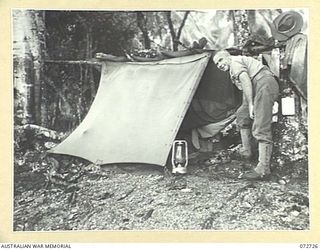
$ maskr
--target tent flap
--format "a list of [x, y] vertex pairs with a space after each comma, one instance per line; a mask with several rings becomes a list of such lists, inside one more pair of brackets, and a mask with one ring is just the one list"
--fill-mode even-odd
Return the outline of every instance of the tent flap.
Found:
[[165, 60], [159, 62], [137, 63], [123, 63], [107, 62], [103, 63], [99, 88], [95, 99], [86, 117], [76, 130], [60, 144], [48, 152], [52, 153], [74, 155], [88, 160], [92, 162], [102, 164], [122, 162], [127, 163], [146, 163], [160, 165], [165, 165], [171, 146], [188, 108], [210, 57], [210, 53], [204, 53], [190, 56]]

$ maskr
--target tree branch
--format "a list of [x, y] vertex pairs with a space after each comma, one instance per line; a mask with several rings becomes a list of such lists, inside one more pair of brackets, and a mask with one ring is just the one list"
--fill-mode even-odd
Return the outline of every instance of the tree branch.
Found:
[[178, 31], [176, 39], [179, 40], [179, 39], [181, 35], [182, 30], [184, 26], [188, 16], [190, 13], [190, 11], [187, 11], [184, 16], [181, 24]]

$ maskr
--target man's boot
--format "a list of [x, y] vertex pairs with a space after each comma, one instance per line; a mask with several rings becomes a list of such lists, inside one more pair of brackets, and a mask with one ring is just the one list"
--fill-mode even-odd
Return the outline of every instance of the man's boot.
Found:
[[270, 169], [270, 165], [272, 153], [272, 149], [273, 147], [271, 143], [259, 142], [259, 161], [257, 166], [250, 172], [246, 173], [241, 176], [241, 178], [252, 180], [256, 180], [265, 178], [266, 177], [271, 173]]
[[242, 146], [239, 151], [240, 157], [246, 160], [247, 160], [251, 159], [253, 155], [251, 143], [253, 139], [250, 129], [240, 129], [241, 140], [242, 142]]

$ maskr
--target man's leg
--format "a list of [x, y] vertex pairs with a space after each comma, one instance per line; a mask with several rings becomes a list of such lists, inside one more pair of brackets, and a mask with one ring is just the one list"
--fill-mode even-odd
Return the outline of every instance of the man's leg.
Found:
[[240, 134], [242, 143], [242, 147], [239, 152], [242, 158], [243, 157], [245, 159], [251, 159], [253, 155], [251, 142], [253, 138], [252, 137], [251, 129], [243, 128], [241, 129], [240, 130]]
[[258, 164], [254, 170], [261, 176], [266, 176], [270, 174], [271, 173], [270, 169], [270, 165], [272, 153], [273, 145], [272, 143], [260, 142], [259, 142], [258, 146], [259, 156], [259, 160]]
[[255, 97], [254, 104], [254, 113], [253, 132], [253, 136], [258, 140], [259, 162], [255, 169], [250, 173], [244, 175], [241, 177], [248, 179], [259, 179], [270, 174], [270, 165], [272, 153], [273, 144], [271, 122], [272, 124], [272, 108], [275, 101], [278, 95], [278, 87], [277, 82], [270, 82], [273, 78], [266, 79], [270, 81], [264, 85], [266, 86], [260, 89]]
[[237, 124], [240, 129], [240, 133], [242, 144], [242, 148], [241, 148], [239, 153], [242, 158], [247, 159], [251, 159], [253, 154], [252, 143], [253, 138], [251, 130], [251, 126], [252, 122], [249, 116], [249, 112], [248, 105], [245, 99], [243, 99], [243, 103], [242, 104], [239, 108], [236, 113], [236, 118]]

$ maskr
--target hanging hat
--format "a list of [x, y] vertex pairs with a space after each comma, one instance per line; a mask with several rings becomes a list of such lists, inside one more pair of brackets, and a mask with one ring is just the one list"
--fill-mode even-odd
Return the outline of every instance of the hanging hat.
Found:
[[294, 11], [288, 11], [282, 13], [278, 16], [276, 17], [271, 26], [271, 32], [274, 39], [280, 41], [285, 41], [288, 39], [301, 31], [303, 24], [303, 19], [301, 15], [298, 12]]

